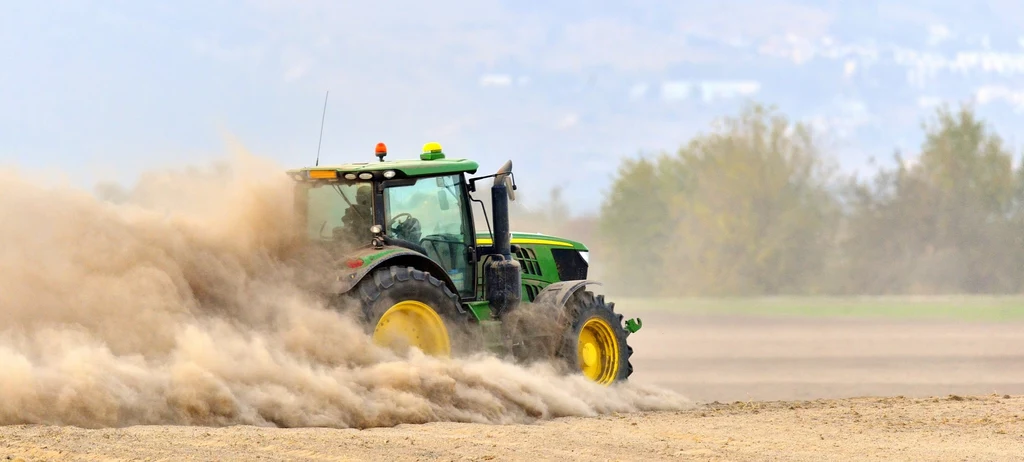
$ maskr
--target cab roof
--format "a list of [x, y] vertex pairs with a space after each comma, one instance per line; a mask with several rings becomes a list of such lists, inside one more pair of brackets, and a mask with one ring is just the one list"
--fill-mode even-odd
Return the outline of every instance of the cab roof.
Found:
[[[407, 177], [426, 176], [453, 173], [475, 173], [478, 168], [478, 162], [466, 159], [450, 159], [446, 158], [439, 144], [434, 142], [424, 145], [424, 150], [419, 159], [408, 159], [388, 160], [378, 159], [371, 161], [301, 168], [288, 170], [288, 173], [293, 175], [298, 174], [308, 176], [307, 172], [314, 171], [334, 171], [340, 174], [349, 173], [378, 172], [393, 170]], [[387, 155], [386, 146], [382, 143], [378, 143], [375, 156]]]
[[329, 165], [313, 167], [305, 167], [287, 171], [291, 173], [299, 173], [312, 170], [335, 170], [341, 173], [348, 173], [373, 172], [391, 170], [396, 170], [407, 176], [421, 176], [437, 174], [466, 172], [475, 173], [478, 168], [478, 163], [474, 161], [465, 159], [448, 159], [422, 160], [404, 159], [394, 161], [358, 162], [335, 165]]

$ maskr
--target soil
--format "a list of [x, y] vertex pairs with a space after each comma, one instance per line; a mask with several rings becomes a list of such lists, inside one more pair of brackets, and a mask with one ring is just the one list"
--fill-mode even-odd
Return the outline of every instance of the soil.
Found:
[[145, 426], [93, 430], [70, 427], [30, 425], [0, 427], [0, 457], [29, 460], [162, 459], [237, 460], [903, 460], [1021, 460], [1024, 447], [1024, 325], [889, 320], [701, 318], [644, 312], [644, 329], [629, 338], [635, 349], [633, 381], [670, 387], [696, 401], [693, 410], [556, 419], [529, 425], [492, 425], [437, 423], [362, 430], [313, 428], [285, 429], [244, 426], [223, 427]]
[[663, 312], [630, 313], [626, 316], [642, 316], [644, 328], [628, 339], [635, 350], [633, 380], [668, 387], [696, 401], [798, 400], [868, 396], [895, 396], [920, 397], [956, 395], [1024, 394], [1024, 322], [982, 322], [897, 319], [834, 318], [732, 317], [687, 316]]

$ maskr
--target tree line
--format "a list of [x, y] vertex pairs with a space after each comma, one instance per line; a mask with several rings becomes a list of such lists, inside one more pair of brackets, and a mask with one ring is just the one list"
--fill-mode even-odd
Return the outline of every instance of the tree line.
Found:
[[806, 124], [792, 121], [772, 107], [752, 103], [735, 116], [718, 119], [710, 130], [697, 135], [675, 152], [622, 161], [597, 216], [565, 219], [567, 207], [554, 192], [547, 206], [541, 211], [512, 210], [518, 219], [555, 224], [543, 229], [583, 240], [593, 247], [594, 268], [605, 285], [617, 293], [650, 296], [699, 296], [813, 294], [1002, 294], [1024, 292], [1024, 170], [1002, 138], [969, 107], [940, 107], [922, 127], [925, 137], [916, 156], [906, 158], [897, 150], [893, 167], [882, 168], [867, 178], [841, 173], [816, 132]]

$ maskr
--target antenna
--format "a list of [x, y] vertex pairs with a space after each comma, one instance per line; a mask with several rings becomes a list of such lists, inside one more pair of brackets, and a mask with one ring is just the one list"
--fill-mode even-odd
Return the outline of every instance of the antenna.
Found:
[[319, 139], [315, 166], [318, 166], [320, 150], [321, 146], [324, 122], [327, 104], [327, 100], [329, 96], [329, 89], [325, 95], [325, 99], [322, 117], [320, 131], [320, 135]]

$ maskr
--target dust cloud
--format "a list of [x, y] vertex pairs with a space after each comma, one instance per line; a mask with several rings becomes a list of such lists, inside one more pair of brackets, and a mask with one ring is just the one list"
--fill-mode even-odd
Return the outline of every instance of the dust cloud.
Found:
[[103, 201], [91, 192], [43, 182], [12, 171], [0, 171], [0, 352], [0, 425], [29, 423], [102, 427], [147, 424], [368, 427], [437, 421], [492, 423], [526, 423], [545, 418], [688, 408], [689, 400], [672, 392], [633, 383], [604, 388], [577, 376], [560, 376], [549, 364], [515, 365], [487, 355], [442, 359], [411, 353], [405, 356], [375, 347], [352, 318], [327, 307], [305, 277], [327, 268], [301, 268], [299, 237], [291, 223], [291, 186], [280, 167], [236, 148], [225, 168], [146, 173], [132, 190], [105, 189]]

